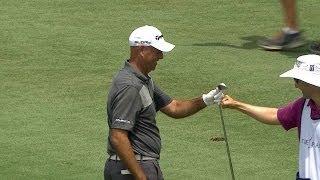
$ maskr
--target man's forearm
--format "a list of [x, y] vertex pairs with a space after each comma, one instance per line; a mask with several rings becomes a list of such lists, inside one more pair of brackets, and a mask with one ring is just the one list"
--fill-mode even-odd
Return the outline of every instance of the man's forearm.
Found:
[[206, 107], [205, 103], [203, 102], [202, 97], [198, 97], [190, 100], [173, 100], [172, 103], [163, 109], [161, 111], [168, 115], [169, 116], [175, 118], [183, 118], [192, 115], [196, 113], [205, 107]]
[[144, 173], [142, 169], [135, 158], [135, 155], [132, 149], [131, 144], [127, 136], [128, 135], [121, 130], [113, 129], [112, 128], [111, 137], [112, 137], [111, 140], [112, 144], [121, 160], [128, 168], [129, 170], [135, 178], [136, 179], [144, 179], [145, 177]]

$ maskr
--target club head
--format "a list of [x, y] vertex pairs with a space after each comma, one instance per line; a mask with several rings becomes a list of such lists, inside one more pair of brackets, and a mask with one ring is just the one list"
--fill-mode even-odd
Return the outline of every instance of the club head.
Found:
[[222, 91], [227, 89], [227, 87], [224, 83], [220, 83], [217, 87], [218, 87], [218, 89]]

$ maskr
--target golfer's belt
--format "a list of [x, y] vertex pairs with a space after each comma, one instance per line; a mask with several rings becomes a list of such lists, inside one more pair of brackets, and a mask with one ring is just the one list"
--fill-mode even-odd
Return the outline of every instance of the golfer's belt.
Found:
[[[135, 159], [138, 161], [154, 160], [157, 160], [157, 158], [150, 157], [146, 156], [142, 156], [142, 155], [135, 154]], [[109, 159], [114, 160], [120, 161], [121, 160], [119, 156], [117, 155], [111, 155], [109, 158]]]

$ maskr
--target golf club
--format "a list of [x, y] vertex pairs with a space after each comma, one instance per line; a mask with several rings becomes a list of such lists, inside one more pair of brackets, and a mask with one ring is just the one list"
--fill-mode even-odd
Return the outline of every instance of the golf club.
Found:
[[[231, 159], [230, 151], [228, 142], [226, 130], [225, 126], [224, 119], [221, 106], [220, 105], [219, 103], [218, 107], [219, 105], [219, 110], [222, 124], [224, 135], [224, 140], [225, 138], [227, 152], [229, 163], [231, 173], [232, 177], [232, 180], [235, 180], [234, 171], [233, 172], [233, 167]], [[227, 86], [223, 83], [221, 83], [217, 86], [219, 90], [223, 92], [223, 91], [227, 89]]]

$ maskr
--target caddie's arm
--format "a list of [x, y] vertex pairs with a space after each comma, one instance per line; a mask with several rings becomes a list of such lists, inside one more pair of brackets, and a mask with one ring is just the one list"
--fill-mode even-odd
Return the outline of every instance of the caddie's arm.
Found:
[[175, 99], [170, 103], [166, 106], [160, 109], [161, 111], [162, 112], [169, 116], [173, 118], [183, 118], [192, 115], [196, 113], [207, 106], [220, 102], [224, 94], [217, 88], [215, 88], [208, 93], [196, 98], [189, 100], [177, 100]]
[[236, 109], [237, 110], [248, 115], [249, 116], [265, 124], [274, 125], [280, 125], [280, 123], [277, 117], [277, 113], [278, 109], [276, 108], [264, 107], [256, 106], [248, 104], [235, 100], [229, 96], [227, 95], [225, 95], [221, 102], [221, 106], [224, 108]]
[[118, 129], [111, 129], [111, 142], [121, 160], [128, 168], [130, 172], [135, 178], [137, 180], [147, 180], [147, 179], [142, 169], [135, 158], [135, 156], [128, 138], [128, 132], [124, 130]]

